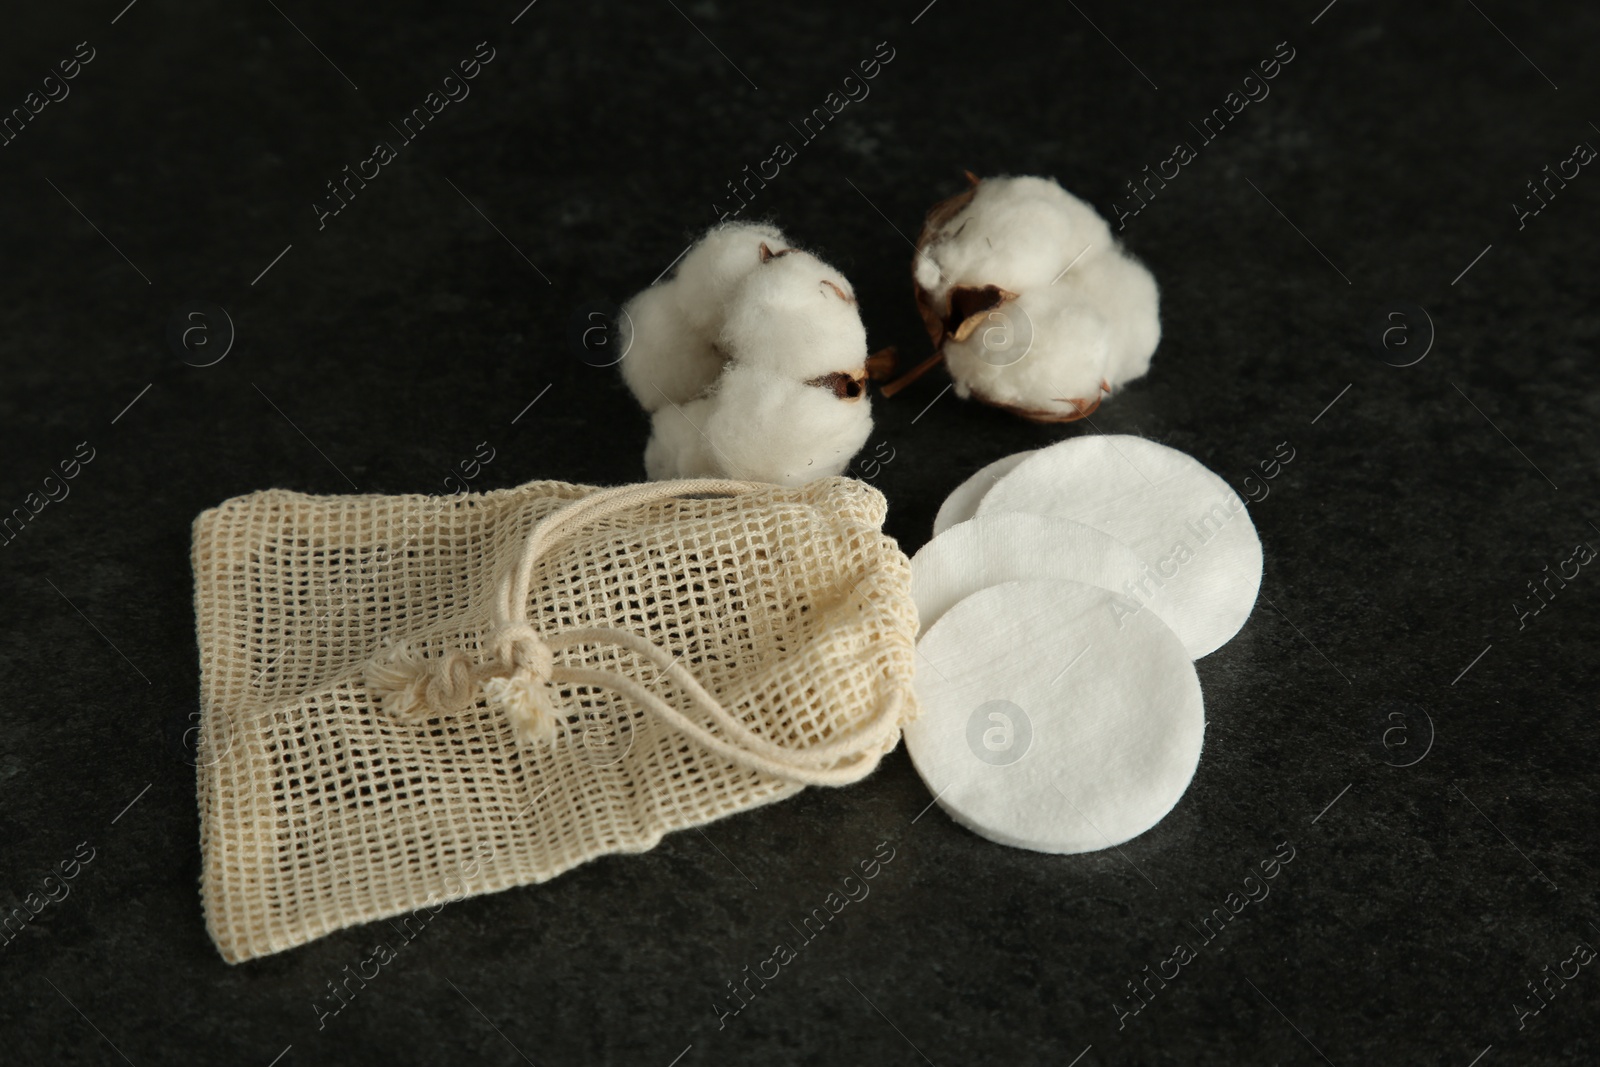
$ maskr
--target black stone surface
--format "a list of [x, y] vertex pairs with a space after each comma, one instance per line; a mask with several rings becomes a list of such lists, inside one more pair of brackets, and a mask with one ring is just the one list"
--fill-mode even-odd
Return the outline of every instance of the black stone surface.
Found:
[[[0, 113], [10, 113], [84, 40], [95, 57], [1, 149], [0, 513], [20, 506], [85, 441], [94, 459], [0, 551], [0, 904], [9, 912], [76, 850], [94, 857], [0, 952], [0, 1060], [9, 1063], [540, 1063], [1558, 1064], [1595, 1062], [1600, 966], [1568, 963], [1579, 940], [1596, 947], [1596, 565], [1583, 566], [1535, 616], [1529, 584], [1600, 538], [1595, 212], [1600, 179], [1588, 165], [1519, 223], [1529, 181], [1599, 139], [1592, 7], [1541, 3], [1015, 4], [666, 3], [240, 4], [112, 1], [8, 10], [0, 37]], [[646, 424], [613, 372], [584, 365], [569, 339], [574, 322], [648, 284], [713, 217], [726, 185], [788, 141], [797, 155], [749, 206], [833, 261], [856, 282], [872, 342], [926, 350], [908, 288], [909, 243], [927, 206], [961, 187], [961, 172], [1054, 174], [1110, 217], [1180, 140], [1197, 154], [1122, 231], [1162, 284], [1165, 337], [1151, 372], [1080, 427], [1037, 427], [944, 393], [942, 372], [875, 408], [891, 534], [917, 549], [945, 492], [990, 459], [1082, 432], [1141, 433], [1190, 452], [1236, 485], [1287, 441], [1295, 456], [1251, 507], [1268, 559], [1260, 603], [1238, 639], [1200, 663], [1210, 726], [1198, 778], [1170, 818], [1119, 850], [1055, 858], [993, 846], [949, 822], [899, 751], [861, 785], [820, 790], [531, 887], [453, 904], [320, 1029], [327, 988], [387, 933], [361, 927], [237, 968], [222, 964], [201, 923], [194, 775], [183, 750], [198, 684], [187, 552], [191, 518], [226, 497], [273, 485], [320, 493], [446, 491], [445, 477], [484, 440], [497, 451], [476, 489], [547, 477], [610, 483], [639, 479]], [[474, 82], [322, 229], [312, 204], [484, 40], [495, 54]], [[736, 1016], [712, 1007], [883, 841], [894, 855], [877, 880]], [[1286, 841], [1294, 859], [1137, 1013], [1130, 991]], [[1392, 367], [1375, 358], [1366, 331], [1399, 301], [1424, 307], [1437, 335], [1421, 363]], [[167, 331], [190, 300], [224, 308], [237, 336], [220, 363], [187, 366]], [[792, 128], [883, 42], [894, 57], [813, 142]], [[1282, 43], [1295, 57], [1209, 144], [1193, 128]], [[189, 365], [217, 359], [226, 328], [214, 309], [190, 338]], [[1414, 310], [1403, 324], [1401, 363], [1426, 349], [1430, 329]], [[1531, 1008], [1546, 966], [1578, 973]]]

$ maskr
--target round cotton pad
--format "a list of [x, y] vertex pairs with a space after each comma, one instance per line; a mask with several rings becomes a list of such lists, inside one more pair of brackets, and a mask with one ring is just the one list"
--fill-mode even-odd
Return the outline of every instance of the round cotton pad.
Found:
[[1108, 534], [1072, 520], [1012, 512], [986, 513], [951, 527], [924, 546], [913, 558], [911, 591], [919, 614], [921, 632], [926, 632], [952, 605], [977, 591], [1009, 581], [1064, 578], [1111, 591], [1128, 599], [1119, 614], [1130, 615], [1148, 607], [1164, 620], [1171, 609], [1164, 591], [1146, 579], [1145, 592], [1140, 589], [1143, 565], [1134, 551]]
[[[1142, 559], [1143, 590], [1163, 589], [1172, 608], [1163, 616], [1195, 659], [1210, 653], [1228, 641], [1243, 626], [1255, 603], [1262, 575], [1262, 548], [1244, 503], [1225, 481], [1188, 455], [1143, 438], [1121, 435], [1094, 435], [1074, 438], [1035, 453], [998, 481], [979, 501], [977, 513], [1016, 511], [1073, 519], [1109, 534], [1128, 545]], [[1149, 603], [1143, 591], [1137, 599]]]
[[923, 781], [953, 819], [991, 841], [1044, 852], [1079, 853], [1118, 845], [1149, 829], [1170, 811], [1187, 788], [1198, 763], [1205, 729], [1199, 678], [1180, 640], [1150, 611], [1119, 620], [1112, 593], [1083, 584], [1056, 580], [1005, 583], [979, 592], [954, 605], [919, 641], [914, 684], [924, 712], [904, 728], [905, 745]]
[[1035, 454], [1036, 450], [1029, 450], [1006, 456], [987, 465], [974, 474], [952, 491], [941, 506], [936, 516], [933, 531], [936, 537], [949, 528], [972, 517], [976, 512], [982, 498], [999, 479], [1013, 470], [1025, 459]]

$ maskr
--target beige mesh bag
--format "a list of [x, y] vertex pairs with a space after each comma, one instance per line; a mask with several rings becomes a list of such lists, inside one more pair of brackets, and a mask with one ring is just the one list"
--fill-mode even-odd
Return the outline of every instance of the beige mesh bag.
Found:
[[798, 488], [720, 481], [670, 482], [603, 490], [551, 481], [466, 496], [310, 496], [276, 489], [235, 498], [199, 516], [192, 531], [202, 708], [199, 769], [203, 901], [209, 933], [230, 963], [290, 948], [344, 927], [442, 905], [443, 901], [547, 880], [599, 854], [647, 851], [665, 834], [790, 796], [808, 784], [845, 784], [869, 774], [916, 710], [911, 677], [917, 621], [906, 558], [880, 530], [886, 503], [872, 487], [836, 477]]

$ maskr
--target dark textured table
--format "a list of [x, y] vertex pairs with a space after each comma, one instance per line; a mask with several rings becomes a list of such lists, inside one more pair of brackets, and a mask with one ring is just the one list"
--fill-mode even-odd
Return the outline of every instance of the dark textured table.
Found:
[[[1599, 541], [1596, 205], [1594, 9], [1494, 2], [1177, 5], [800, 4], [760, 10], [720, 2], [348, 5], [109, 2], [8, 11], [0, 51], [0, 200], [5, 268], [0, 512], [20, 508], [1, 551], [0, 907], [46, 902], [0, 944], [0, 1060], [9, 1063], [539, 1063], [1557, 1064], [1596, 1061], [1596, 895], [1595, 680]], [[914, 551], [947, 490], [988, 460], [1083, 432], [1139, 433], [1190, 452], [1252, 497], [1267, 569], [1255, 614], [1235, 641], [1199, 663], [1210, 727], [1197, 779], [1166, 821], [1118, 850], [1060, 858], [1001, 848], [958, 828], [935, 807], [901, 751], [863, 784], [801, 796], [530, 887], [451, 904], [334, 1015], [328, 992], [383, 934], [360, 927], [236, 968], [221, 962], [202, 925], [192, 740], [197, 674], [187, 550], [192, 517], [227, 497], [272, 485], [312, 492], [435, 492], [486, 441], [495, 454], [471, 489], [549, 478], [612, 484], [640, 478], [647, 425], [614, 373], [580, 359], [583, 325], [664, 270], [784, 143], [792, 153], [739, 217], [772, 217], [855, 281], [873, 345], [927, 346], [910, 296], [908, 243], [930, 203], [961, 188], [961, 171], [1053, 174], [1108, 215], [1162, 283], [1165, 336], [1151, 372], [1081, 425], [1041, 428], [955, 397], [940, 371], [876, 408], [874, 481], [890, 499], [889, 532]], [[870, 888], [736, 1015], [727, 989], [878, 849], [893, 854]], [[454, 93], [425, 124], [401, 119], [446, 90]], [[808, 140], [802, 119], [853, 94]], [[1294, 458], [1268, 481], [1258, 472], [1286, 443]]]

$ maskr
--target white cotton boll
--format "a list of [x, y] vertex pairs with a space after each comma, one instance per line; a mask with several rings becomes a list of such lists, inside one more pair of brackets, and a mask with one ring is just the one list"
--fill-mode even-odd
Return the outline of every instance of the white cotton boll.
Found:
[[973, 397], [1038, 421], [1069, 421], [1092, 412], [1104, 394], [1146, 373], [1160, 339], [1159, 292], [1151, 274], [1126, 252], [1094, 209], [1047, 178], [1018, 177], [975, 180], [973, 188], [936, 206], [930, 213], [913, 267], [919, 305], [933, 341], [941, 348], [959, 395]]
[[1143, 265], [1119, 247], [1114, 255], [1106, 256], [1080, 275], [1076, 265], [1055, 285], [1082, 293], [1082, 298], [1104, 316], [1109, 328], [1106, 382], [1109, 392], [1147, 373], [1154, 352], [1160, 342], [1159, 292], [1153, 276]]
[[707, 422], [713, 401], [708, 397], [681, 404], [664, 405], [652, 416], [652, 432], [645, 451], [644, 460], [648, 478], [652, 480], [726, 476], [726, 471], [716, 459], [701, 429]]
[[619, 320], [620, 344], [624, 353], [619, 365], [624, 380], [644, 410], [651, 413], [672, 403], [683, 403], [707, 391], [723, 368], [724, 358], [687, 323], [670, 282], [644, 289], [626, 304]]
[[964, 398], [975, 394], [985, 402], [1037, 418], [1072, 419], [1091, 412], [1099, 402], [1107, 372], [1112, 333], [1107, 317], [1069, 288], [1049, 287], [1026, 290], [1016, 298], [990, 311], [964, 341], [946, 338], [944, 355], [958, 395]]
[[673, 276], [674, 290], [686, 320], [708, 342], [714, 341], [722, 325], [727, 302], [738, 283], [762, 264], [760, 248], [764, 242], [774, 253], [788, 246], [787, 238], [773, 225], [755, 223], [728, 223], [711, 228], [682, 259]]
[[625, 305], [618, 324], [623, 356], [620, 366], [624, 381], [647, 412], [653, 412], [670, 403], [683, 403], [705, 393], [713, 385], [727, 358], [715, 343], [727, 313], [727, 302], [742, 278], [762, 264], [762, 244], [775, 249], [784, 247], [787, 241], [777, 228], [766, 224], [734, 223], [711, 228], [683, 257], [671, 277], [640, 292]]
[[793, 485], [844, 472], [871, 432], [870, 405], [864, 394], [866, 337], [852, 288], [845, 277], [813, 255], [789, 247], [781, 232], [768, 225], [735, 224], [713, 228], [686, 256], [671, 279], [636, 296], [625, 309], [623, 376], [653, 419], [644, 464], [651, 479], [721, 476]]
[[978, 183], [969, 202], [934, 233], [924, 235], [921, 252], [913, 263], [916, 280], [941, 306], [952, 287], [995, 285], [1013, 292], [1050, 284], [1065, 267], [1081, 255], [1079, 266], [1114, 248], [1109, 227], [1090, 205], [1072, 195], [1051, 179], [1035, 177], [989, 178]]
[[647, 473], [654, 480], [694, 477], [729, 477], [792, 486], [843, 473], [869, 436], [872, 426], [868, 399], [840, 400], [830, 389], [806, 384], [763, 369], [729, 365], [710, 395], [682, 406], [661, 408], [654, 416], [652, 436], [645, 454]]
[[739, 283], [729, 301], [728, 315], [719, 342], [730, 358], [746, 366], [760, 367], [800, 381], [835, 373], [860, 376], [867, 356], [866, 335], [852, 288], [843, 275], [813, 255], [794, 249], [770, 258]]
[[842, 474], [869, 437], [872, 427], [870, 403], [864, 395], [854, 400], [839, 399], [830, 388], [812, 385], [761, 368], [731, 364], [716, 387], [708, 421], [704, 427], [708, 448], [728, 476], [795, 487], [818, 478]]

